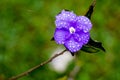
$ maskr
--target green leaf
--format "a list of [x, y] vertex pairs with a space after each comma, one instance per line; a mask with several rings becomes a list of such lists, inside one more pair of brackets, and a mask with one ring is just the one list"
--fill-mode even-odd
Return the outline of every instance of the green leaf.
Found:
[[86, 45], [82, 47], [81, 50], [88, 53], [95, 53], [99, 51], [100, 51], [100, 50], [92, 46], [91, 46]]
[[104, 47], [103, 47], [101, 42], [95, 41], [94, 40], [90, 38], [89, 42], [81, 48], [81, 50], [89, 53], [95, 53], [101, 50], [105, 52], [105, 51]]
[[91, 15], [92, 15], [94, 7], [95, 7], [96, 1], [97, 0], [93, 0], [93, 2], [90, 6], [89, 9], [85, 15], [87, 17], [90, 19], [91, 19]]

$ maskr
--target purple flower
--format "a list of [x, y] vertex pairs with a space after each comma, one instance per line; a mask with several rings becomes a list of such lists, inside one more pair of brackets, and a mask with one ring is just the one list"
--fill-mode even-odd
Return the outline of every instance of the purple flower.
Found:
[[89, 32], [92, 27], [91, 21], [86, 17], [84, 16], [78, 16], [72, 12], [68, 11], [62, 10], [62, 12], [56, 16], [55, 25], [56, 25], [56, 29], [54, 34], [54, 38], [57, 44], [64, 44], [65, 47], [71, 52], [76, 52], [80, 50], [82, 46], [88, 43], [90, 36]]

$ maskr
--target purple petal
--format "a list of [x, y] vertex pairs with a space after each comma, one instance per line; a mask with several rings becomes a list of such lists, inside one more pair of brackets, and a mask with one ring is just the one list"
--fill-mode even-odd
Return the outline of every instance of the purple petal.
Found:
[[81, 31], [82, 32], [76, 32], [78, 33], [74, 34], [74, 39], [78, 41], [78, 42], [82, 42], [83, 44], [83, 45], [88, 43], [90, 36], [91, 35], [87, 32], [88, 33], [85, 33]]
[[81, 33], [81, 38], [84, 45], [88, 43], [90, 36], [90, 34], [88, 33], [83, 33], [82, 35]]
[[78, 16], [77, 19], [77, 23], [76, 21], [77, 25], [76, 27], [81, 30], [82, 30], [86, 33], [87, 32], [89, 32], [92, 27], [92, 23], [91, 22], [87, 17], [83, 16]]
[[76, 21], [76, 14], [73, 13], [73, 12], [62, 10], [62, 12], [56, 16], [56, 20], [59, 21], [74, 22]]
[[56, 20], [55, 23], [56, 27], [60, 29], [60, 28], [64, 28], [68, 29], [70, 25], [69, 23], [64, 21]]
[[67, 34], [68, 36], [68, 31], [60, 29], [56, 29], [55, 33], [54, 34], [54, 38], [56, 42], [56, 43], [60, 44], [64, 44]]
[[66, 41], [64, 45], [65, 45], [66, 48], [72, 52], [76, 52], [80, 50], [83, 44], [79, 42], [78, 42], [75, 40], [74, 39], [72, 36], [70, 39]]

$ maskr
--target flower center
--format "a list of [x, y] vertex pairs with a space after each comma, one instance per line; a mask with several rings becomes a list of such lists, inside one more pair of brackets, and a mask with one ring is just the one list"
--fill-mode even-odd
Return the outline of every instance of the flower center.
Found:
[[71, 34], [75, 33], [75, 28], [71, 27], [70, 26], [69, 30]]

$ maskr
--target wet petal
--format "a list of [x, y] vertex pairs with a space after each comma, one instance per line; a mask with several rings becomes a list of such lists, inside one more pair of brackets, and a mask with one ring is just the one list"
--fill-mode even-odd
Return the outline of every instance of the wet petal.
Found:
[[74, 22], [76, 21], [76, 14], [73, 13], [73, 12], [62, 10], [62, 12], [56, 16], [56, 20], [59, 21]]
[[75, 40], [79, 41], [78, 42], [82, 41], [81, 36], [80, 35], [76, 33], [76, 34], [73, 35]]
[[91, 22], [87, 17], [83, 16], [79, 16], [75, 19], [77, 19], [76, 25], [76, 29], [77, 28], [84, 31], [85, 33], [90, 31], [90, 30], [92, 27], [92, 23]]
[[64, 21], [56, 20], [55, 23], [56, 27], [60, 29], [60, 28], [64, 28], [68, 29], [70, 25], [68, 22]]
[[71, 37], [69, 40], [65, 41], [65, 44], [64, 44], [67, 49], [71, 51], [69, 52], [76, 52], [80, 50], [83, 44], [79, 42], [78, 43], [75, 39], [74, 41], [74, 38]]
[[64, 44], [66, 37], [67, 35], [68, 37], [69, 32], [65, 30], [61, 29], [56, 29], [55, 33], [54, 34], [54, 38], [56, 42], [56, 43], [60, 44]]
[[78, 41], [78, 42], [82, 42], [83, 44], [87, 44], [89, 40], [90, 36], [91, 35], [87, 32], [88, 33], [85, 33], [81, 31], [82, 32], [76, 32], [78, 33], [74, 34], [74, 39]]

